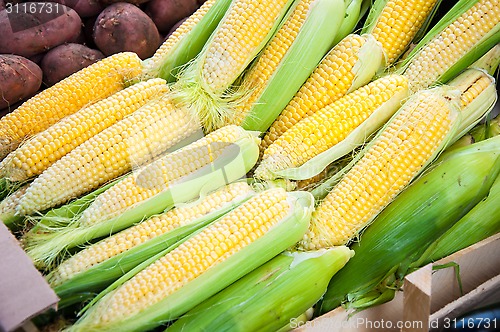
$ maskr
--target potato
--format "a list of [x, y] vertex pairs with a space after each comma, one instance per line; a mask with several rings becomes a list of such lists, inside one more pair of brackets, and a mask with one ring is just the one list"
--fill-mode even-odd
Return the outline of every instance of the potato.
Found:
[[48, 86], [50, 86], [65, 78], [81, 69], [86, 67], [105, 57], [100, 51], [92, 49], [80, 44], [69, 43], [61, 45], [47, 52], [41, 63], [41, 68], [43, 72], [43, 82]]
[[82, 23], [80, 18], [74, 10], [66, 6], [50, 2], [46, 3], [27, 2], [18, 4], [12, 7], [8, 7], [0, 11], [0, 37], [0, 53], [11, 54], [15, 54], [27, 57], [40, 53], [71, 40], [80, 33]]
[[160, 44], [160, 35], [153, 21], [140, 9], [134, 5], [127, 3], [116, 3], [103, 10], [95, 22], [93, 35], [95, 44], [106, 56], [120, 52], [127, 51], [135, 52], [142, 59], [152, 56]]
[[42, 80], [42, 71], [38, 65], [31, 61], [21, 56], [6, 54], [2, 54], [0, 57], [0, 109], [5, 108], [25, 98], [30, 97], [36, 93], [40, 87]]
[[180, 20], [192, 14], [198, 8], [198, 4], [196, 0], [152, 0], [145, 6], [145, 11], [152, 19], [161, 33], [166, 33]]
[[64, 0], [45, 0], [41, 2], [50, 2], [50, 1], [62, 4], [67, 6], [75, 10], [81, 18], [85, 18], [97, 15], [106, 7], [98, 0], [70, 0], [72, 1]]
[[130, 3], [135, 5], [139, 5], [147, 2], [151, 0], [101, 0], [102, 3], [106, 5], [109, 5], [115, 3], [121, 2], [125, 2]]

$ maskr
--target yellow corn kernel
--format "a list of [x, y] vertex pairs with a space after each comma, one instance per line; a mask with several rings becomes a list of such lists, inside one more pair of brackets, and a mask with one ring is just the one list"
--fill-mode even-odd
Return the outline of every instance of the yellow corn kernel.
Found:
[[256, 64], [252, 66], [249, 72], [245, 75], [243, 85], [246, 90], [252, 92], [244, 98], [244, 103], [236, 107], [235, 114], [230, 123], [237, 125], [241, 124], [254, 104], [265, 89], [272, 75], [277, 69], [282, 61], [288, 50], [291, 46], [305, 21], [310, 7], [314, 0], [305, 0], [299, 2], [291, 15], [284, 24], [273, 37], [262, 53], [259, 57]]
[[360, 61], [367, 61], [370, 59], [360, 60], [361, 57], [372, 56], [371, 54], [360, 54], [361, 49], [366, 43], [370, 36], [360, 36], [355, 34], [351, 34], [342, 39], [324, 58], [279, 116], [273, 123], [268, 132], [263, 139], [261, 147], [265, 149], [286, 131], [291, 128], [301, 120], [313, 114], [327, 105], [339, 99], [352, 89], [352, 85], [357, 77], [356, 69], [360, 65]]
[[84, 225], [91, 225], [114, 217], [122, 213], [129, 208], [155, 195], [164, 190], [171, 184], [196, 171], [209, 164], [223, 153], [224, 149], [237, 140], [244, 131], [241, 127], [233, 126], [227, 126], [213, 132], [182, 149], [173, 152], [155, 161], [139, 171], [137, 176], [130, 175], [98, 196], [95, 200], [82, 214], [80, 223]]
[[429, 42], [410, 62], [404, 73], [409, 78], [410, 92], [415, 92], [421, 89], [424, 89], [436, 83], [440, 76], [442, 75], [461, 58], [469, 52], [473, 52], [474, 45], [480, 41], [482, 37], [494, 28], [500, 23], [500, 1], [496, 0], [492, 1], [480, 0], [464, 13]]
[[301, 248], [314, 249], [344, 244], [350, 240], [404, 189], [430, 159], [435, 155], [451, 128], [454, 117], [454, 111], [458, 105], [458, 101], [450, 102], [450, 96], [434, 93], [430, 91], [424, 91], [415, 98], [409, 100], [372, 143], [364, 155], [348, 172], [324, 199], [320, 203], [313, 214], [309, 230], [300, 244]]
[[388, 0], [385, 6], [370, 32], [375, 38], [375, 39], [381, 43], [387, 58], [387, 65], [392, 64], [406, 49], [431, 12], [437, 0]]
[[207, 90], [219, 95], [233, 83], [255, 55], [255, 51], [262, 47], [261, 43], [267, 39], [276, 21], [290, 1], [286, 0], [268, 1], [242, 0], [235, 0], [229, 9], [229, 14], [223, 19], [205, 53], [202, 65], [202, 73], [203, 81], [206, 82]]
[[152, 79], [147, 81], [135, 84], [108, 97], [69, 115], [47, 129], [39, 133], [23, 144], [5, 158], [0, 167], [8, 179], [12, 181], [23, 181], [40, 174], [56, 161], [90, 138], [124, 118], [143, 106], [148, 102], [168, 90], [166, 83], [163, 79]]
[[107, 238], [79, 252], [59, 265], [55, 271], [50, 275], [50, 284], [54, 287], [60, 284], [78, 274], [94, 266], [128, 250], [179, 227], [186, 225], [203, 216], [222, 208], [235, 200], [249, 195], [252, 191], [251, 187], [245, 182], [235, 182], [211, 193], [197, 202], [172, 209], [165, 213], [151, 218]]
[[29, 184], [26, 184], [18, 189], [14, 192], [3, 199], [0, 203], [0, 218], [1, 220], [3, 215], [14, 215], [17, 207], [21, 198], [25, 193], [29, 186]]
[[228, 258], [260, 238], [288, 214], [291, 207], [285, 190], [280, 188], [274, 188], [256, 195], [199, 233], [185, 241], [181, 245], [153, 263], [126, 282], [110, 296], [98, 302], [95, 309], [87, 319], [92, 321], [91, 325], [103, 325], [121, 320], [136, 314], [160, 301], [199, 276], [209, 269], [222, 263]]
[[13, 112], [8, 114], [0, 119], [0, 159], [4, 158], [7, 154], [15, 149], [25, 138], [44, 130], [64, 117], [74, 113], [84, 106], [109, 96], [124, 88], [130, 80], [139, 75], [142, 69], [140, 58], [134, 53], [125, 52], [113, 55], [99, 61], [73, 74], [49, 88], [42, 91], [24, 103]]
[[282, 135], [265, 150], [261, 162], [255, 171], [255, 177], [262, 179], [273, 179], [272, 172], [299, 166], [342, 141], [350, 133], [363, 122], [369, 118], [373, 112], [396, 95], [407, 89], [407, 81], [403, 75], [388, 75], [370, 83], [341, 98], [319, 110], [312, 115], [302, 120]]
[[152, 160], [169, 148], [197, 131], [200, 127], [189, 111], [183, 108], [175, 107], [171, 101], [169, 93], [165, 93], [158, 98], [151, 101], [133, 113], [84, 142], [52, 165], [33, 181], [25, 196], [21, 200], [18, 211], [22, 215], [29, 214], [52, 207], [92, 190], [129, 171], [136, 165], [141, 165]]

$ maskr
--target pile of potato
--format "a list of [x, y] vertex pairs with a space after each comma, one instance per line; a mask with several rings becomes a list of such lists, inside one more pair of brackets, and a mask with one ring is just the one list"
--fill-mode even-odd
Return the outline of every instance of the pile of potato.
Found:
[[41, 89], [52, 85], [73, 73], [107, 56], [118, 52], [129, 51], [136, 52], [142, 60], [150, 57], [164, 40], [182, 21], [196, 10], [205, 1], [189, 0], [40, 0], [36, 2], [13, 0], [0, 0], [0, 115], [13, 110], [18, 104], [37, 93]]

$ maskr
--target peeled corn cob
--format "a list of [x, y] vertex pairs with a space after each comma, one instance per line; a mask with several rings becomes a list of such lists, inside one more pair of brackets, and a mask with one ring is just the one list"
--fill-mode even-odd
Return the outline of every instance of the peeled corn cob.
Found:
[[266, 131], [321, 60], [333, 45], [334, 39], [338, 36], [338, 32], [343, 23], [345, 11], [344, 0], [301, 0], [294, 2], [282, 24], [256, 61], [242, 78], [238, 88], [244, 96], [241, 102], [236, 102], [234, 115], [228, 121], [233, 124], [240, 125], [246, 129], [251, 130]]
[[227, 116], [232, 114], [223, 99], [226, 91], [264, 47], [272, 36], [294, 0], [269, 1], [265, 2], [254, 0], [233, 0], [224, 17], [199, 55], [189, 66], [182, 70], [180, 78], [172, 88], [176, 93], [176, 102], [190, 107], [194, 113], [198, 115], [206, 131], [211, 131], [227, 124]]
[[231, 210], [247, 199], [254, 193], [250, 185], [243, 181], [239, 181], [225, 186], [197, 200], [175, 208], [167, 212], [150, 218], [88, 247], [66, 260], [48, 275], [48, 281], [59, 297], [63, 299], [81, 292], [98, 291], [144, 260], [144, 257], [150, 257], [161, 251]]
[[[328, 164], [339, 158], [364, 142], [368, 136], [376, 130], [395, 113], [409, 92], [406, 77], [399, 75], [389, 75], [374, 81], [364, 86], [328, 105], [298, 123], [282, 135], [265, 150], [261, 162], [255, 171], [255, 177], [266, 180], [281, 176], [286, 177], [286, 169], [298, 167], [308, 162], [321, 171], [320, 164], [313, 158], [333, 147], [341, 151], [333, 158], [324, 163], [323, 168]], [[309, 178], [319, 172], [315, 171], [297, 179]]]
[[157, 78], [135, 84], [110, 96], [67, 116], [50, 127], [34, 136], [19, 147], [3, 160], [0, 167], [4, 175], [11, 181], [24, 181], [41, 173], [56, 161], [93, 136], [121, 120], [149, 102], [163, 94], [168, 90], [165, 80]]
[[424, 24], [439, 1], [435, 0], [377, 0], [372, 6], [361, 33], [363, 34], [368, 33], [374, 36], [375, 39], [380, 42], [383, 48], [386, 60], [386, 65], [391, 65], [399, 58], [410, 44], [417, 33]]
[[461, 0], [435, 25], [409, 55], [400, 68], [409, 79], [411, 93], [438, 83], [447, 81], [480, 57], [496, 44], [500, 42], [500, 1], [496, 0], [491, 1], [487, 0], [471, 1]]
[[281, 252], [300, 238], [306, 228], [313, 204], [312, 196], [304, 192], [287, 193], [283, 188], [273, 188], [256, 195], [214, 223], [193, 235], [179, 246], [141, 271], [117, 288], [104, 296], [88, 310], [85, 314], [69, 331], [108, 330], [133, 331], [150, 329], [176, 318]]
[[194, 199], [204, 192], [214, 190], [243, 176], [253, 167], [258, 157], [258, 140], [254, 134], [236, 126], [226, 126], [183, 148], [166, 155], [141, 169], [136, 173], [130, 174], [96, 197], [90, 205], [63, 227], [41, 226], [37, 233], [29, 233], [24, 236], [25, 248], [28, 254], [38, 266], [51, 266], [56, 258], [67, 249], [83, 244], [93, 239], [114, 233], [155, 214], [162, 213], [176, 205]]
[[22, 217], [16, 216], [16, 209], [20, 199], [25, 193], [29, 185], [30, 184], [25, 184], [13, 192], [3, 199], [0, 203], [0, 219], [3, 223], [9, 227], [14, 227], [16, 223], [20, 222], [24, 218]]
[[[434, 0], [416, 1], [386, 0], [377, 0], [373, 4], [362, 31], [362, 35], [352, 34], [339, 41], [338, 45], [334, 47], [322, 61], [272, 125], [263, 140], [263, 150], [299, 121], [313, 114], [318, 110], [334, 102], [346, 94], [353, 91], [369, 82], [377, 72], [392, 64], [401, 51], [408, 47], [415, 34], [422, 26], [425, 20], [431, 16], [431, 11], [439, 1]], [[397, 23], [392, 22], [397, 16]]]
[[442, 149], [446, 145], [458, 114], [458, 92], [438, 89], [423, 91], [407, 101], [362, 153], [361, 157], [318, 206], [314, 213], [309, 231], [299, 246], [305, 249], [314, 249], [347, 243], [405, 188], [409, 183]]
[[243, 331], [247, 332], [258, 331], [266, 331], [273, 332], [293, 322], [295, 318], [304, 312], [318, 301], [324, 293], [331, 277], [346, 264], [354, 253], [345, 246], [340, 246], [326, 250], [302, 252], [284, 252], [194, 308], [184, 315], [172, 325], [167, 328], [165, 332], [186, 331]]
[[369, 35], [361, 36], [352, 34], [347, 36], [329, 51], [311, 75], [273, 123], [263, 139], [262, 147], [263, 151], [280, 136], [302, 119], [307, 117], [350, 92], [369, 82], [376, 72], [382, 65], [383, 54], [382, 50], [373, 37]]
[[7, 154], [15, 149], [25, 138], [44, 130], [65, 116], [73, 113], [85, 106], [107, 97], [127, 86], [135, 78], [141, 73], [142, 68], [140, 59], [135, 53], [125, 52], [113, 55], [99, 61], [75, 73], [47, 89], [39, 93], [24, 103], [14, 111], [6, 115], [0, 119], [0, 159], [4, 158]]
[[52, 165], [32, 182], [29, 189], [21, 200], [18, 210], [19, 215], [26, 215], [58, 205], [98, 187], [131, 170], [133, 166], [145, 164], [182, 140], [197, 132], [200, 128], [197, 122], [186, 109], [175, 107], [172, 103], [168, 92], [156, 98], [130, 115], [87, 140]]

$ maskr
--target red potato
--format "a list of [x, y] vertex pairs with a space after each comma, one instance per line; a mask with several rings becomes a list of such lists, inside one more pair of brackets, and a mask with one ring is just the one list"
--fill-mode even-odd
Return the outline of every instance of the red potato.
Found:
[[42, 71], [39, 66], [26, 58], [20, 56], [7, 54], [2, 54], [0, 57], [0, 109], [6, 108], [15, 103], [28, 97], [30, 97], [36, 93], [40, 87], [42, 80]]
[[[59, 3], [67, 6], [75, 10], [81, 18], [85, 18], [97, 15], [105, 8], [104, 4], [97, 0], [51, 0], [53, 2]], [[51, 1], [44, 0], [41, 2], [49, 2]]]
[[41, 68], [43, 72], [43, 81], [48, 87], [78, 71], [104, 58], [104, 56], [100, 51], [92, 49], [80, 44], [69, 43], [71, 44], [67, 44], [61, 45], [49, 51], [44, 57], [41, 63]]
[[145, 11], [152, 19], [161, 33], [166, 33], [180, 20], [192, 14], [199, 6], [196, 0], [152, 0], [145, 6]]
[[103, 10], [96, 20], [93, 33], [94, 41], [97, 46], [106, 56], [120, 52], [129, 51], [137, 53], [141, 59], [145, 59], [153, 55], [160, 43], [160, 35], [153, 21], [144, 12], [134, 5], [127, 3], [116, 3]]
[[[0, 49], [0, 53], [20, 55], [26, 57], [41, 53], [75, 38], [80, 33], [82, 24], [81, 20], [77, 13], [72, 9], [63, 5], [54, 3], [47, 3], [25, 2], [0, 11]], [[48, 8], [51, 8], [50, 14]]]

